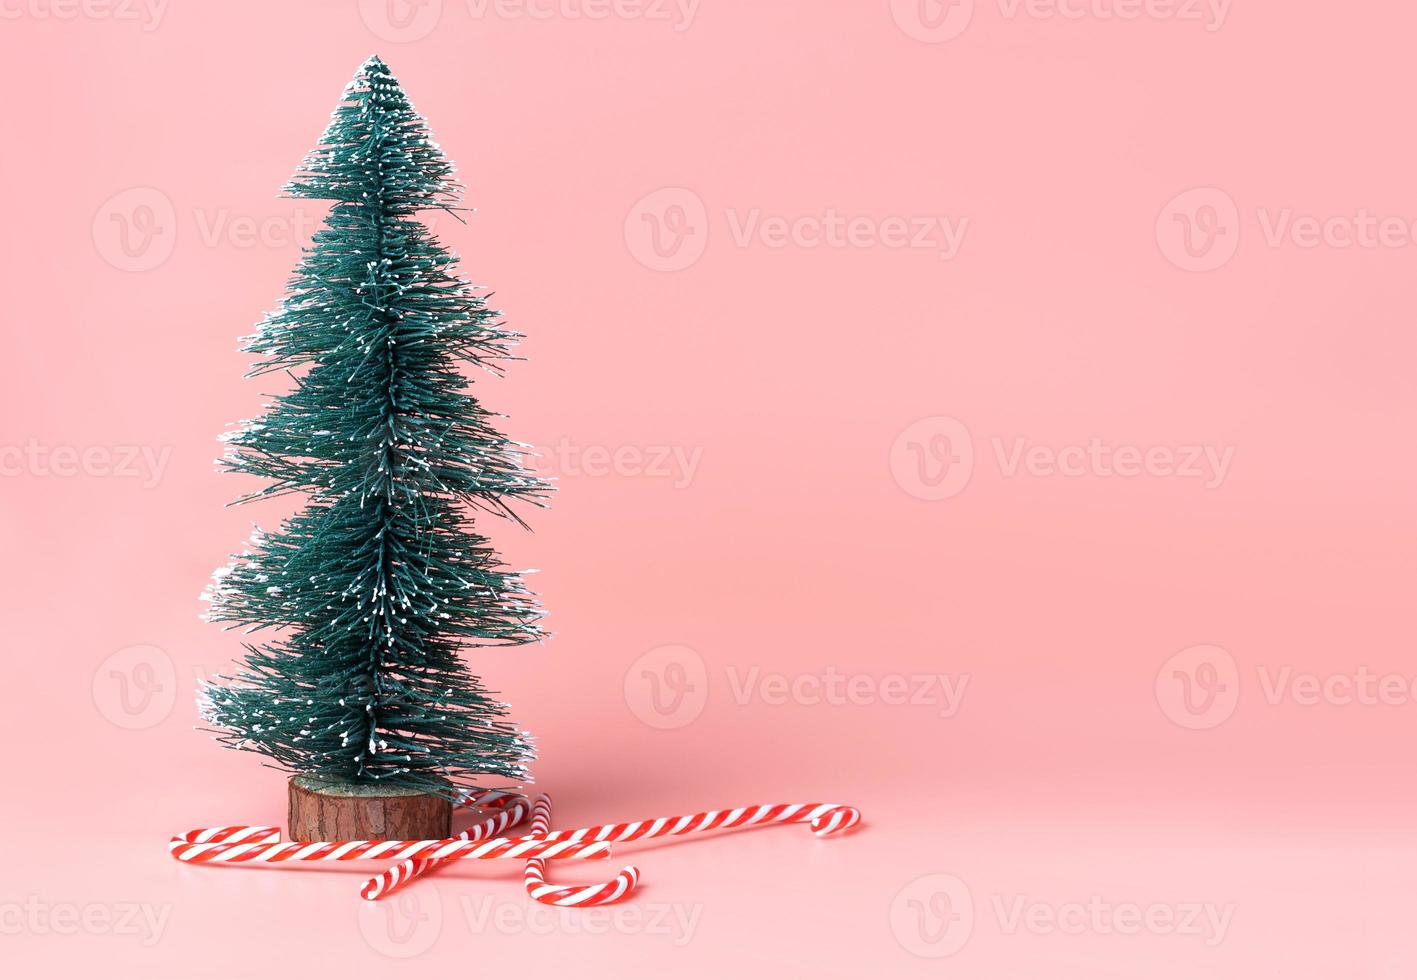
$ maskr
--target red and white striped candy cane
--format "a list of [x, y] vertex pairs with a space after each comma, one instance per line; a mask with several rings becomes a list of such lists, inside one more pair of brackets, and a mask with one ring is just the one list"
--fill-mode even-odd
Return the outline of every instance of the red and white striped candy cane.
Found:
[[656, 818], [627, 823], [597, 825], [566, 831], [551, 831], [539, 836], [548, 841], [576, 841], [621, 842], [772, 823], [808, 823], [813, 834], [820, 837], [835, 835], [857, 825], [861, 819], [860, 811], [853, 807], [831, 803], [803, 803], [749, 806], [728, 810], [706, 811], [688, 815]]
[[[525, 873], [525, 883], [530, 896], [541, 903], [565, 907], [585, 907], [609, 904], [628, 896], [638, 884], [639, 870], [633, 866], [625, 867], [612, 881], [590, 885], [559, 886], [545, 882], [545, 858], [533, 858], [528, 861]], [[361, 893], [366, 900], [376, 900], [419, 877], [434, 870], [445, 862], [439, 859], [414, 859], [404, 861], [365, 883]], [[511, 802], [504, 796], [494, 801], [476, 800], [473, 805], [501, 805], [506, 809], [465, 832], [474, 839], [496, 833], [519, 821], [529, 805], [525, 797], [512, 797]], [[532, 820], [529, 837], [534, 838], [549, 831], [551, 807], [550, 795], [542, 795], [532, 809]], [[483, 828], [492, 828], [488, 834], [482, 834]]]
[[[492, 837], [523, 821], [530, 812], [530, 803], [524, 796], [492, 792], [476, 796], [462, 802], [459, 806], [493, 808], [496, 812], [460, 833], [459, 839], [476, 841]], [[452, 858], [408, 858], [365, 882], [361, 889], [361, 896], [367, 900], [376, 900], [389, 894], [400, 887], [446, 863]]]
[[393, 840], [362, 840], [323, 842], [281, 842], [277, 828], [236, 826], [195, 830], [172, 838], [169, 847], [173, 858], [187, 863], [272, 863], [292, 861], [336, 861], [421, 858], [476, 859], [480, 860], [549, 857], [589, 859], [609, 857], [609, 844], [600, 843], [561, 842], [523, 838], [500, 838], [478, 841], [455, 838], [415, 841]]
[[[779, 804], [754, 806], [638, 821], [631, 823], [598, 825], [563, 831], [549, 831], [549, 797], [542, 797], [533, 809], [532, 833], [521, 839], [612, 842], [631, 841], [773, 823], [808, 823], [814, 835], [824, 837], [835, 835], [857, 825], [861, 819], [860, 811], [853, 807], [830, 803]], [[637, 886], [639, 873], [634, 866], [626, 867], [612, 882], [588, 886], [555, 886], [544, 882], [544, 861], [529, 860], [525, 875], [528, 892], [539, 901], [561, 905], [599, 905], [615, 901], [630, 893]], [[539, 822], [535, 817], [545, 801], [545, 819]], [[406, 883], [418, 874], [403, 875], [401, 883]]]
[[[537, 857], [528, 860], [524, 874], [525, 886], [530, 897], [541, 903], [562, 907], [586, 907], [610, 904], [626, 897], [637, 887], [640, 871], [635, 865], [626, 866], [610, 881], [599, 884], [560, 886], [545, 882], [546, 858]], [[551, 798], [543, 793], [533, 806], [531, 830], [533, 836], [544, 836], [550, 832]]]
[[524, 796], [493, 791], [460, 804], [491, 808], [499, 811], [456, 838], [418, 841], [365, 840], [325, 842], [283, 842], [277, 827], [239, 825], [198, 829], [172, 838], [169, 847], [174, 858], [189, 863], [224, 863], [396, 859], [401, 863], [364, 884], [363, 896], [373, 900], [453, 859], [527, 858], [525, 881], [528, 892], [535, 900], [559, 906], [603, 905], [623, 898], [637, 888], [639, 871], [631, 865], [610, 881], [599, 885], [559, 886], [545, 882], [545, 858], [608, 858], [611, 843], [773, 823], [808, 823], [815, 836], [827, 837], [857, 826], [862, 817], [855, 807], [826, 803], [760, 805], [617, 824], [604, 824], [563, 831], [549, 831], [550, 799], [544, 796], [533, 809], [532, 833], [518, 838], [492, 838], [523, 819], [529, 804]]

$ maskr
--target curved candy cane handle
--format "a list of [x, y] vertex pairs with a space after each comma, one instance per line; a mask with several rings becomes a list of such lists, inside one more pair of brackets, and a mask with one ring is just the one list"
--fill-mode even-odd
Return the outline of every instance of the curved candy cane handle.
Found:
[[851, 806], [827, 804], [825, 809], [810, 819], [810, 829], [813, 834], [820, 837], [831, 836], [856, 826], [861, 820], [860, 811]]
[[[524, 874], [524, 881], [529, 896], [540, 903], [562, 907], [587, 907], [611, 904], [629, 896], [637, 886], [640, 872], [638, 868], [632, 865], [625, 867], [611, 881], [598, 884], [562, 886], [547, 883], [545, 879], [546, 858], [532, 858], [527, 863]], [[550, 825], [551, 799], [549, 795], [543, 793], [534, 804], [531, 829], [533, 837], [548, 834]]]

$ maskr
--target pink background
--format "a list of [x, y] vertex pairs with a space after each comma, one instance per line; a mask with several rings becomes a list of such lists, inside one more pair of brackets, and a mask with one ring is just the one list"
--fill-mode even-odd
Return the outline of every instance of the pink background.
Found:
[[[1415, 12], [1400, 5], [1237, 0], [1217, 8], [1131, 0], [775, 3], [707, 0], [695, 7], [540, 0], [532, 6], [459, 1], [124, 3], [6, 2], [6, 383], [0, 387], [6, 802], [0, 813], [11, 851], [0, 879], [0, 957], [23, 973], [217, 979], [370, 971], [702, 976], [1411, 977], [1417, 969], [1410, 933], [1413, 692], [1413, 276], [1417, 165], [1409, 102]], [[510, 561], [535, 568], [556, 637], [543, 647], [478, 655], [474, 662], [539, 739], [538, 786], [556, 794], [560, 826], [776, 800], [835, 799], [860, 805], [868, 825], [837, 841], [786, 827], [617, 853], [643, 867], [642, 892], [615, 910], [560, 915], [527, 902], [515, 866], [457, 868], [383, 906], [357, 900], [358, 872], [182, 868], [165, 855], [168, 834], [204, 824], [283, 822], [283, 776], [193, 730], [195, 680], [230, 664], [240, 640], [199, 621], [198, 592], [255, 520], [278, 520], [285, 508], [224, 508], [246, 485], [213, 472], [217, 432], [254, 412], [271, 381], [245, 381], [237, 340], [277, 300], [321, 209], [272, 197], [323, 127], [345, 81], [371, 51], [388, 60], [466, 180], [475, 217], [437, 227], [527, 338], [527, 362], [479, 390], [517, 438], [545, 447], [563, 489], [530, 533], [493, 529]], [[798, 219], [858, 219], [825, 239]], [[965, 233], [949, 248], [934, 219]]]

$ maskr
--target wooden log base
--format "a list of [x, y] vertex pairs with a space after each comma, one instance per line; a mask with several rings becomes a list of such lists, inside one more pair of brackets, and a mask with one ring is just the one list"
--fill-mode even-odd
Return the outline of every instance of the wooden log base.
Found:
[[417, 840], [451, 838], [451, 801], [436, 795], [325, 776], [299, 775], [289, 779], [289, 831], [291, 840], [322, 841], [380, 839]]

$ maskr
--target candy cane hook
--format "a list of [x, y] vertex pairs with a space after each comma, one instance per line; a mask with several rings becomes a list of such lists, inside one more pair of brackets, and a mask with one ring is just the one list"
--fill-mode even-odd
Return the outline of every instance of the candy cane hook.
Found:
[[[612, 880], [600, 884], [560, 886], [545, 881], [546, 860], [542, 857], [528, 859], [524, 874], [524, 882], [529, 896], [540, 903], [562, 907], [587, 907], [611, 904], [628, 896], [637, 888], [640, 872], [635, 865], [624, 867]], [[546, 836], [550, 831], [551, 797], [543, 793], [533, 805], [531, 836]]]

